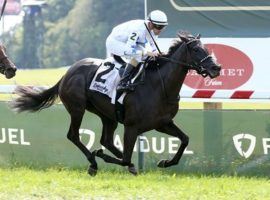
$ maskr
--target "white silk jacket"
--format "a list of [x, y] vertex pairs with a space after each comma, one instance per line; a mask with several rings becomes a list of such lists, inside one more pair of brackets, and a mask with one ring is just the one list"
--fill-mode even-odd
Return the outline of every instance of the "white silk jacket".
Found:
[[[108, 54], [114, 54], [119, 56], [123, 56], [128, 59], [134, 58], [139, 62], [144, 59], [147, 51], [153, 51], [151, 52], [158, 51], [146, 27], [148, 21], [140, 20], [132, 20], [127, 22], [120, 24], [113, 28], [112, 32], [111, 32], [106, 41], [106, 46]], [[156, 41], [157, 37], [151, 30], [151, 34]]]

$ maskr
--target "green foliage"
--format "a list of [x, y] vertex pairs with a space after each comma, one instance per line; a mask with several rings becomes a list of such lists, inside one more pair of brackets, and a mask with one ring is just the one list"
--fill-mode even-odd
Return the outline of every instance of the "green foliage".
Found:
[[[133, 2], [116, 0], [108, 1], [78, 0], [73, 8], [66, 17], [59, 20], [55, 23], [51, 25], [45, 35], [44, 56], [44, 62], [45, 66], [50, 66], [69, 65], [80, 59], [87, 57], [93, 57], [104, 58], [106, 53], [105, 42], [107, 36], [115, 25], [124, 21], [134, 18], [143, 18], [143, 7], [142, 2], [138, 0]], [[131, 7], [136, 8], [131, 10]]]
[[62, 19], [66, 17], [71, 9], [73, 8], [75, 4], [75, 0], [68, 0], [62, 1], [64, 0], [46, 0], [46, 1], [48, 5], [47, 9], [44, 9], [44, 14], [46, 17], [46, 21], [53, 23], [57, 22], [57, 21]]
[[22, 24], [13, 32], [1, 36], [5, 38], [4, 43], [8, 48], [9, 53], [17, 66], [30, 68], [35, 67], [40, 67], [49, 68], [57, 66], [70, 65], [81, 58], [90, 57], [104, 58], [106, 53], [105, 44], [106, 38], [114, 26], [127, 20], [144, 17], [144, 2], [140, 0], [129, 1], [127, 0], [101, 0], [97, 1], [91, 0], [47, 0], [48, 6], [42, 9], [42, 15], [33, 17], [34, 21], [32, 24]]

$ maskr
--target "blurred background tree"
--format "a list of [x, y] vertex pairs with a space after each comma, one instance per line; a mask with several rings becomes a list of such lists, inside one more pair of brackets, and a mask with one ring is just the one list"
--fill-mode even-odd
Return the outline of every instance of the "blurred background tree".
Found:
[[[1, 36], [4, 38], [4, 44], [8, 47], [8, 51], [17, 65], [22, 68], [35, 68], [40, 67], [47, 68], [65, 66], [70, 65], [76, 61], [83, 58], [88, 57], [105, 58], [106, 54], [105, 43], [106, 38], [114, 26], [127, 20], [139, 18], [144, 19], [143, 1], [139, 0], [130, 1], [126, 0], [101, 0], [97, 1], [91, 0], [46, 0], [48, 6], [42, 9], [40, 17], [33, 18], [35, 26], [35, 30], [31, 30], [31, 24], [27, 26], [29, 30], [25, 30], [25, 23], [29, 23], [24, 15], [24, 22], [11, 31], [13, 33], [6, 33]], [[33, 48], [38, 50], [33, 52]]]

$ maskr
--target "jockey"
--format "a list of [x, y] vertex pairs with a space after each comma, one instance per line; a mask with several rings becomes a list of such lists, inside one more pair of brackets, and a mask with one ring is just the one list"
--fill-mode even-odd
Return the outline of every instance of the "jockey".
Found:
[[131, 78], [131, 74], [138, 64], [138, 63], [143, 61], [147, 57], [155, 57], [159, 55], [159, 53], [155, 44], [148, 31], [149, 30], [153, 38], [156, 39], [163, 29], [168, 25], [167, 18], [166, 14], [159, 10], [153, 10], [149, 15], [147, 20], [131, 20], [116, 26], [109, 35], [106, 40], [106, 48], [108, 53], [112, 56], [120, 58], [123, 57], [128, 60], [124, 73], [117, 88], [117, 91], [122, 91], [131, 90], [130, 85], [128, 85], [128, 82]]

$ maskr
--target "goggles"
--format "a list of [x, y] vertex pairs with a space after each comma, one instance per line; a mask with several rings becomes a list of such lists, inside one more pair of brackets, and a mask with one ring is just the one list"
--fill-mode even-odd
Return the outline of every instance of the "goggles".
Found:
[[159, 25], [152, 23], [154, 28], [158, 30], [161, 30], [167, 26], [165, 25]]

